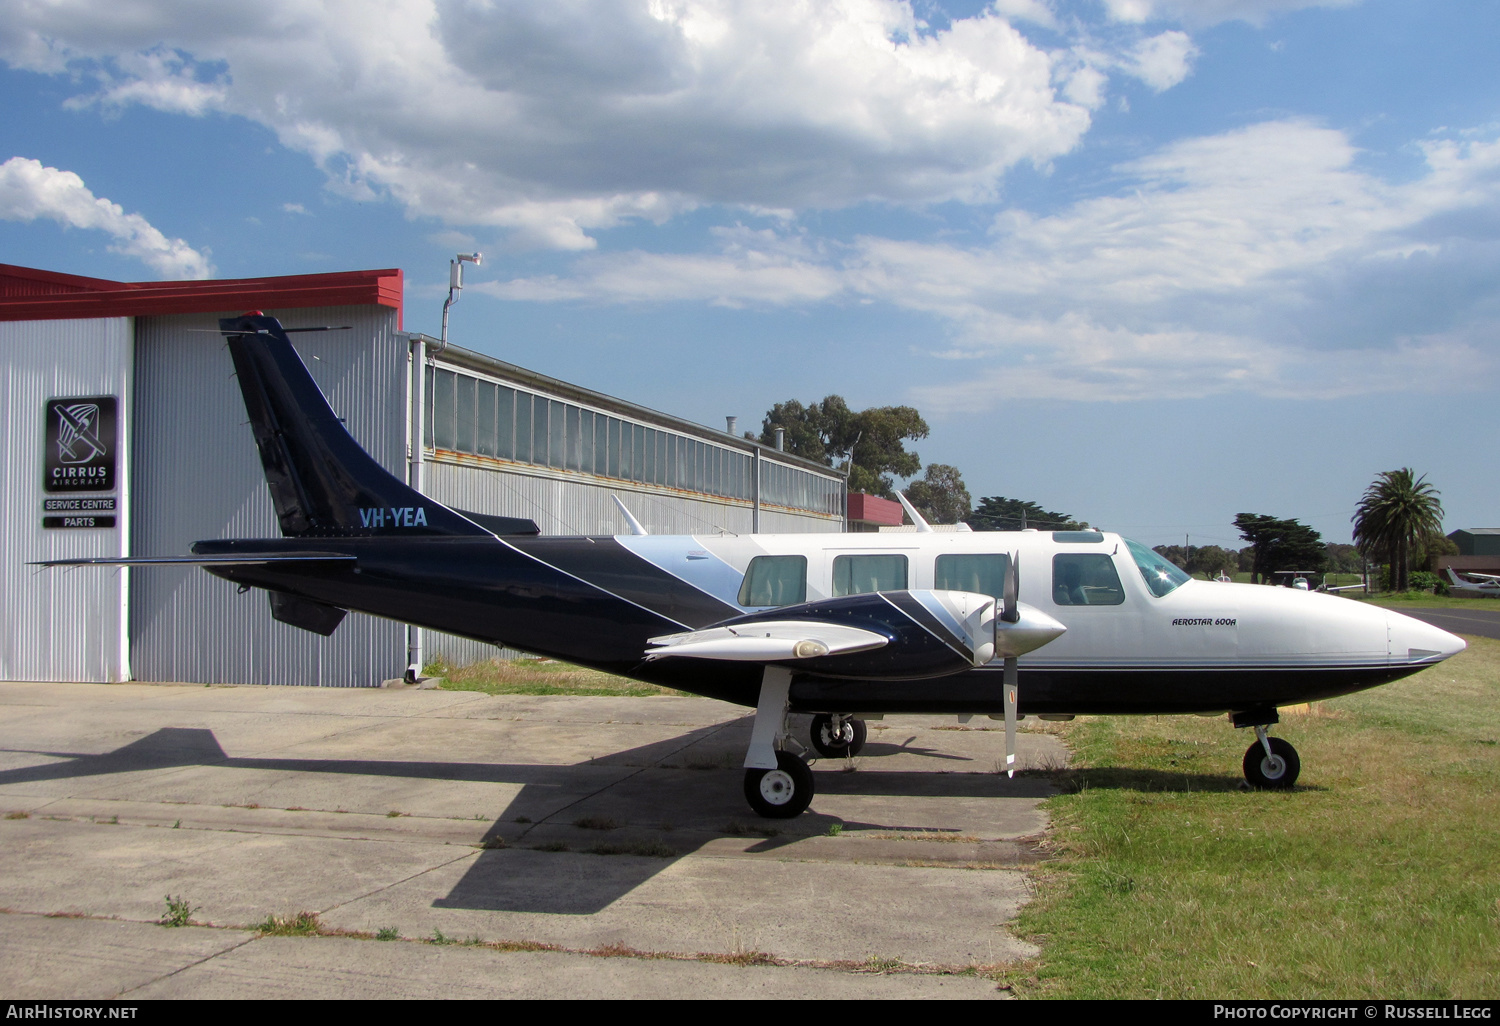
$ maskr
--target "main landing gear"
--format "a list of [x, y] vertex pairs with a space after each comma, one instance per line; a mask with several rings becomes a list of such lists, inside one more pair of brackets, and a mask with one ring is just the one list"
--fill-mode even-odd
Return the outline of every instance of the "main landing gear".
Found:
[[1268, 737], [1267, 727], [1279, 722], [1279, 716], [1274, 710], [1231, 714], [1231, 720], [1235, 728], [1253, 726], [1257, 740], [1246, 751], [1242, 765], [1245, 779], [1253, 788], [1291, 790], [1300, 772], [1300, 760], [1294, 747], [1284, 739]]
[[802, 758], [783, 749], [789, 739], [786, 728], [791, 672], [783, 667], [767, 666], [764, 671], [751, 740], [745, 760], [744, 794], [753, 811], [763, 818], [794, 818], [809, 807], [815, 791], [813, 775]]
[[839, 714], [818, 714], [811, 720], [811, 745], [824, 758], [840, 758], [857, 756], [863, 748], [867, 739], [867, 727], [864, 721], [847, 715]]

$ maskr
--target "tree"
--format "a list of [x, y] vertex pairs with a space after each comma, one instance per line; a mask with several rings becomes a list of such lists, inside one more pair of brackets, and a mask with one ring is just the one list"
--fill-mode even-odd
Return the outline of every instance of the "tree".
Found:
[[1347, 544], [1330, 542], [1325, 547], [1327, 555], [1327, 566], [1330, 571], [1340, 573], [1363, 573], [1363, 559], [1356, 546]]
[[917, 410], [907, 406], [875, 407], [854, 413], [840, 396], [832, 395], [806, 406], [796, 399], [774, 405], [764, 418], [760, 441], [768, 445], [774, 444], [776, 427], [785, 429], [785, 450], [829, 466], [849, 463], [849, 489], [894, 499], [894, 477], [912, 477], [922, 468], [918, 454], [906, 451], [904, 442], [928, 437], [929, 428]]
[[1202, 574], [1211, 579], [1216, 577], [1221, 573], [1232, 573], [1238, 571], [1238, 553], [1232, 550], [1228, 550], [1216, 545], [1193, 547], [1187, 568], [1190, 573]]
[[1252, 583], [1268, 582], [1277, 570], [1321, 571], [1325, 564], [1327, 554], [1319, 532], [1295, 520], [1284, 520], [1261, 514], [1241, 513], [1236, 515], [1234, 523], [1244, 538], [1251, 543], [1253, 552]]
[[1002, 496], [981, 497], [979, 505], [966, 521], [974, 531], [1006, 531], [1021, 530], [1029, 527], [1041, 530], [1076, 530], [1087, 526], [1067, 514], [1048, 511], [1033, 502], [1007, 498]]
[[971, 514], [972, 500], [958, 469], [953, 466], [933, 463], [927, 466], [924, 478], [909, 484], [905, 490], [906, 497], [929, 524], [958, 524]]
[[1353, 518], [1355, 544], [1364, 555], [1371, 558], [1384, 557], [1392, 569], [1392, 585], [1397, 592], [1408, 589], [1410, 557], [1413, 547], [1442, 534], [1441, 525], [1443, 511], [1438, 491], [1422, 477], [1417, 478], [1409, 467], [1380, 473], [1365, 492]]

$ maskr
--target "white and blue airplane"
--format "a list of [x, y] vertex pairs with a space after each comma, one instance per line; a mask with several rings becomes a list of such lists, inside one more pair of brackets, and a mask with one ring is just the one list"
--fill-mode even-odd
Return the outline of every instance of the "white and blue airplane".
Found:
[[1282, 706], [1330, 698], [1406, 677], [1465, 649], [1461, 638], [1399, 613], [1323, 594], [1278, 588], [1196, 581], [1144, 546], [1107, 531], [936, 532], [910, 509], [916, 533], [650, 536], [639, 528], [622, 536], [542, 537], [532, 521], [455, 510], [413, 490], [365, 454], [337, 419], [274, 317], [250, 314], [222, 321], [283, 537], [199, 541], [189, 557], [57, 561], [50, 565], [190, 563], [241, 586], [265, 589], [275, 619], [328, 636], [350, 609], [568, 661], [750, 707], [756, 713], [745, 764], [744, 793], [753, 810], [764, 817], [798, 816], [812, 802], [816, 781], [787, 725], [789, 712], [813, 713], [812, 746], [825, 757], [857, 753], [866, 739], [865, 719], [896, 713], [986, 715], [1005, 719], [1007, 765], [1014, 771], [1016, 722], [1021, 718], [1068, 719], [1081, 714], [1227, 714], [1233, 725], [1255, 730], [1242, 769], [1255, 787], [1290, 788], [1301, 766], [1292, 745], [1267, 733]]

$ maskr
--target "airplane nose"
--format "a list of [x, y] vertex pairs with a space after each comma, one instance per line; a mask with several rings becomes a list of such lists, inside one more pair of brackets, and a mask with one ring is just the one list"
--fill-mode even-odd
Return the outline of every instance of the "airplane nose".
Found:
[[1467, 645], [1463, 639], [1447, 631], [1404, 614], [1388, 611], [1387, 618], [1390, 657], [1393, 662], [1439, 662], [1464, 651]]

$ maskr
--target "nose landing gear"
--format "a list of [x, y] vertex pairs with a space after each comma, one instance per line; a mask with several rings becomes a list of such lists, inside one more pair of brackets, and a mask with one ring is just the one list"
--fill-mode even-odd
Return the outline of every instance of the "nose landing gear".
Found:
[[1253, 727], [1257, 740], [1246, 751], [1242, 765], [1246, 781], [1253, 787], [1259, 789], [1292, 789], [1300, 771], [1300, 759], [1294, 747], [1284, 739], [1268, 737], [1267, 727], [1280, 721], [1275, 708], [1231, 713], [1231, 721], [1236, 728]]
[[1284, 739], [1268, 737], [1264, 726], [1256, 726], [1257, 742], [1251, 745], [1245, 753], [1243, 764], [1244, 776], [1252, 787], [1263, 789], [1292, 789], [1300, 771], [1300, 759], [1294, 747]]

